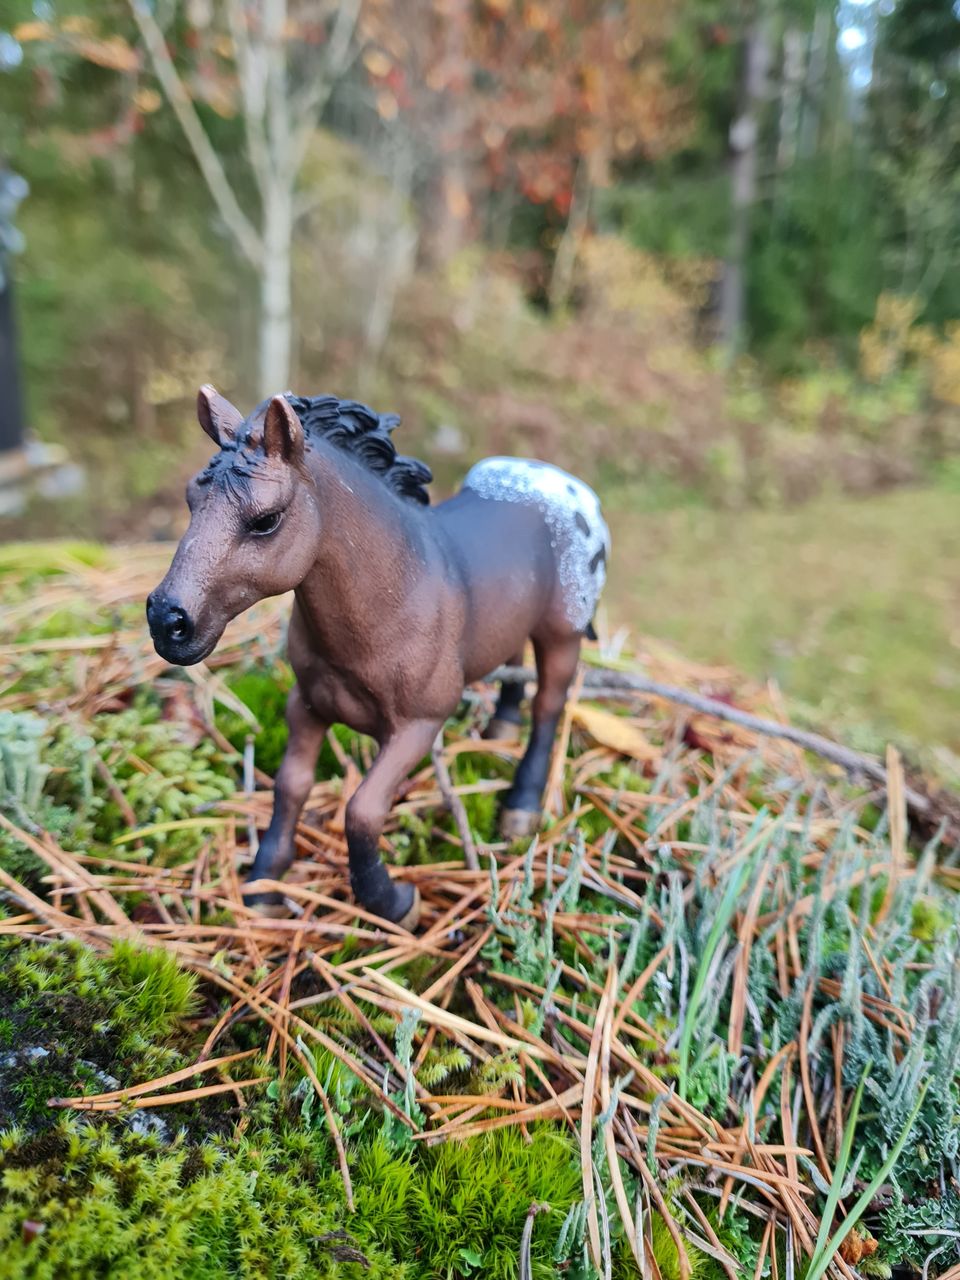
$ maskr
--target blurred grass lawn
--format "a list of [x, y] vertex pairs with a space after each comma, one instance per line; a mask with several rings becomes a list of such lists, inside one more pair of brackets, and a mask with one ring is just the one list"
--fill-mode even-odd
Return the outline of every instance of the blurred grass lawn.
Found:
[[610, 619], [666, 641], [693, 660], [731, 664], [758, 678], [774, 677], [789, 697], [809, 705], [819, 723], [835, 728], [960, 749], [960, 495], [942, 489], [902, 490], [861, 499], [837, 498], [785, 510], [719, 511], [692, 506], [658, 513], [637, 512], [627, 500], [613, 503], [609, 513], [614, 542], [607, 606]]

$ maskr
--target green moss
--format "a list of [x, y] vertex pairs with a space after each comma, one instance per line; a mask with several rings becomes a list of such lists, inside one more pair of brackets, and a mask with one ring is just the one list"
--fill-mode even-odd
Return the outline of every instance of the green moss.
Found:
[[[650, 1232], [650, 1247], [658, 1266], [662, 1280], [680, 1280], [682, 1274], [678, 1248], [663, 1218], [654, 1214], [651, 1219]], [[691, 1280], [713, 1280], [712, 1273], [714, 1269], [711, 1258], [687, 1242], [685, 1250]], [[625, 1280], [629, 1270], [625, 1268], [623, 1275]], [[634, 1275], [636, 1270], [634, 1263], [633, 1270]]]
[[[163, 824], [194, 816], [198, 810], [231, 796], [237, 787], [236, 758], [226, 755], [207, 737], [193, 742], [176, 722], [160, 719], [161, 706], [146, 694], [128, 711], [93, 718], [90, 729], [98, 751], [108, 762], [113, 781], [120, 788], [139, 825]], [[193, 828], [160, 831], [144, 838], [160, 865], [172, 865], [196, 854], [205, 835]], [[91, 783], [95, 799], [92, 837], [107, 844], [128, 825], [111, 788], [99, 776]], [[76, 787], [77, 770], [71, 777]]]
[[478, 1275], [496, 1280], [511, 1280], [518, 1275], [518, 1244], [531, 1202], [549, 1203], [552, 1211], [538, 1219], [532, 1254], [534, 1275], [545, 1280], [555, 1274], [552, 1253], [565, 1214], [579, 1193], [580, 1179], [577, 1152], [569, 1138], [551, 1126], [534, 1128], [529, 1147], [514, 1128], [495, 1131], [467, 1145], [447, 1143], [414, 1159], [393, 1158], [381, 1142], [374, 1143], [362, 1154], [358, 1168], [363, 1188], [358, 1194], [358, 1215], [402, 1257], [412, 1249], [417, 1257], [418, 1274], [427, 1277]]
[[139, 947], [131, 940], [121, 940], [105, 956], [99, 956], [79, 944], [33, 945], [0, 938], [0, 957], [5, 969], [5, 997], [41, 1024], [45, 1019], [44, 1003], [57, 1006], [60, 1031], [87, 1030], [95, 1032], [106, 1022], [117, 1023], [147, 1038], [168, 1036], [176, 1021], [192, 1011], [195, 1001], [196, 977], [180, 969], [174, 956], [162, 950]]
[[[103, 957], [74, 945], [39, 946], [4, 939], [0, 946], [10, 1010], [4, 1017], [13, 1046], [49, 1045], [49, 1053], [21, 1065], [4, 1113], [22, 1126], [0, 1139], [0, 1252], [10, 1277], [163, 1275], [173, 1256], [180, 1276], [325, 1276], [456, 1277], [476, 1274], [510, 1280], [517, 1274], [517, 1244], [530, 1202], [549, 1201], [556, 1212], [539, 1221], [533, 1254], [536, 1275], [546, 1280], [558, 1228], [579, 1187], [577, 1154], [568, 1137], [549, 1126], [536, 1130], [530, 1147], [514, 1129], [492, 1134], [476, 1144], [394, 1154], [376, 1133], [365, 1091], [339, 1061], [322, 1054], [315, 1061], [350, 1141], [357, 1214], [347, 1214], [340, 1177], [313, 1091], [294, 1082], [251, 1102], [248, 1139], [232, 1137], [230, 1124], [215, 1141], [196, 1141], [204, 1126], [192, 1121], [172, 1145], [118, 1131], [113, 1120], [92, 1131], [46, 1107], [48, 1098], [101, 1088], [95, 1072], [108, 1069], [125, 1079], [146, 1078], [183, 1060], [168, 1052], [161, 1065], [155, 1041], [173, 1035], [196, 1001], [195, 983], [164, 951], [146, 951], [125, 940]], [[455, 1080], [470, 1064], [458, 1047], [438, 1045], [427, 1056], [421, 1075], [433, 1085]], [[432, 961], [427, 957], [407, 967], [405, 978], [416, 986], [425, 981]], [[24, 1244], [22, 1221], [42, 1222], [43, 1234]], [[382, 1034], [390, 1034], [393, 1019], [369, 1009]], [[349, 1022], [340, 1008], [323, 1011], [329, 1021]], [[167, 1111], [163, 1117], [175, 1133], [180, 1113]]]
[[48, 1111], [47, 1102], [49, 1098], [63, 1095], [69, 1091], [67, 1074], [57, 1068], [56, 1060], [51, 1066], [46, 1059], [27, 1063], [20, 1066], [12, 1090], [18, 1110], [25, 1123], [32, 1123], [38, 1116], [46, 1115]]
[[[0, 1074], [0, 1126], [17, 1120], [34, 1128], [53, 1125], [58, 1117], [46, 1105], [48, 1097], [100, 1091], [104, 1086], [97, 1073], [106, 1073], [132, 1083], [184, 1065], [178, 1046], [181, 1020], [195, 1007], [195, 977], [181, 970], [169, 952], [141, 949], [129, 941], [119, 942], [107, 955], [98, 955], [81, 945], [32, 943], [0, 938], [0, 962], [5, 980], [0, 995], [0, 1049], [20, 1055], [12, 1068]], [[182, 1112], [182, 1122], [212, 1124], [217, 1110], [209, 1104]]]
[[[352, 1165], [356, 1213], [349, 1215], [331, 1146], [318, 1130], [282, 1126], [253, 1140], [191, 1145], [180, 1137], [169, 1146], [127, 1135], [115, 1138], [105, 1127], [87, 1131], [66, 1119], [42, 1142], [13, 1129], [0, 1137], [0, 1245], [6, 1277], [169, 1275], [172, 1257], [179, 1277], [315, 1277], [360, 1275], [422, 1280], [478, 1274], [493, 1280], [514, 1280], [518, 1273], [518, 1243], [531, 1202], [548, 1202], [552, 1211], [538, 1219], [532, 1250], [533, 1274], [543, 1280], [556, 1274], [551, 1259], [559, 1228], [579, 1189], [578, 1156], [569, 1138], [550, 1127], [535, 1128], [529, 1147], [515, 1130], [498, 1131], [467, 1147], [453, 1144], [397, 1158], [378, 1138], [363, 1147]], [[25, 1244], [21, 1224], [25, 1219], [43, 1223], [43, 1233]]]
[[182, 970], [172, 954], [158, 948], [142, 949], [126, 939], [115, 944], [107, 964], [122, 996], [125, 1017], [141, 1036], [157, 1039], [169, 1033], [177, 1021], [193, 1011], [197, 1002], [195, 976]]
[[434, 839], [432, 818], [426, 819], [416, 814], [403, 814], [398, 818], [397, 829], [391, 836], [391, 842], [395, 851], [395, 864], [402, 866], [425, 863], [433, 860], [442, 860], [450, 856], [450, 848]]
[[914, 937], [923, 942], [934, 942], [943, 937], [953, 924], [953, 917], [943, 902], [929, 897], [920, 897], [913, 902], [911, 931]]
[[242, 751], [248, 736], [253, 732], [255, 759], [257, 766], [272, 776], [278, 769], [287, 741], [285, 710], [287, 696], [293, 682], [292, 672], [286, 662], [260, 663], [230, 674], [226, 682], [230, 690], [248, 710], [255, 726], [234, 711], [219, 707], [216, 724], [238, 751]]
[[[452, 781], [458, 786], [468, 786], [481, 782], [488, 782], [497, 778], [510, 779], [514, 765], [489, 753], [460, 752], [453, 760], [451, 770]], [[489, 842], [498, 839], [497, 826], [499, 804], [502, 793], [481, 791], [463, 796], [463, 803], [471, 829], [480, 841]]]
[[[242, 752], [249, 736], [253, 737], [255, 762], [266, 774], [275, 775], [285, 751], [288, 734], [285, 715], [287, 697], [294, 682], [292, 670], [285, 660], [279, 658], [254, 664], [228, 674], [226, 681], [231, 693], [243, 703], [250, 715], [246, 716], [222, 706], [217, 706], [216, 725], [238, 752]], [[342, 772], [340, 763], [330, 743], [325, 739], [319, 755], [316, 772], [319, 778], [338, 777]], [[358, 757], [363, 736], [342, 725], [333, 725], [331, 731], [342, 751], [349, 756]]]
[[[151, 693], [141, 693], [130, 708], [118, 713], [96, 715], [82, 725], [72, 720], [60, 724], [30, 713], [0, 712], [0, 806], [22, 827], [41, 826], [67, 849], [87, 852], [92, 844], [108, 846], [127, 828], [130, 810], [138, 824], [161, 824], [185, 818], [232, 795], [236, 786], [235, 759], [219, 750], [211, 740], [191, 741], [177, 722], [161, 719], [163, 707]], [[0, 833], [0, 866], [35, 887], [48, 868], [23, 841], [5, 830]], [[149, 834], [142, 842], [161, 864], [173, 864], [196, 853], [204, 836], [195, 827]]]
[[[5, 1277], [56, 1280], [68, 1276], [169, 1278], [264, 1277], [295, 1280], [333, 1276], [403, 1277], [409, 1274], [405, 1266], [371, 1240], [355, 1241], [360, 1261], [342, 1261], [351, 1245], [341, 1233], [350, 1226], [336, 1165], [324, 1140], [317, 1135], [281, 1135], [275, 1142], [236, 1143], [229, 1153], [209, 1143], [193, 1147], [177, 1139], [167, 1150], [131, 1137], [116, 1139], [104, 1128], [85, 1132], [66, 1122], [59, 1131], [61, 1149], [27, 1167], [14, 1157], [23, 1134], [7, 1133], [0, 1149], [0, 1247]], [[23, 1220], [41, 1222], [43, 1233], [25, 1243]]]

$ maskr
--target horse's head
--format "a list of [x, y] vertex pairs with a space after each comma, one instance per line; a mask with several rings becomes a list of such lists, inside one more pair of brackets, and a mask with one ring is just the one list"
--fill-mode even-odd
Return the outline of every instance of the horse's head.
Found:
[[247, 418], [208, 385], [198, 393], [199, 423], [220, 449], [206, 469], [190, 480], [186, 495], [192, 518], [166, 576], [147, 601], [147, 619], [157, 652], [170, 662], [188, 666], [204, 659], [214, 649], [228, 621], [257, 601], [298, 587], [316, 560], [320, 518], [315, 486], [304, 463], [304, 432], [299, 418], [284, 396], [275, 396]]

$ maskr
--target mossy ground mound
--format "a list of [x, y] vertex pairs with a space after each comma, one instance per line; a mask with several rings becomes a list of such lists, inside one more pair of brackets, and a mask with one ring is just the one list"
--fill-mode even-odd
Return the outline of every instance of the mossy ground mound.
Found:
[[[347, 895], [342, 806], [369, 758], [370, 744], [346, 732], [329, 738], [289, 879], [290, 920], [249, 920], [238, 898], [237, 874], [270, 807], [269, 777], [279, 758], [278, 691], [290, 677], [279, 656], [283, 602], [263, 605], [233, 626], [210, 666], [188, 675], [165, 668], [142, 633], [141, 601], [161, 570], [164, 551], [101, 553], [45, 548], [9, 552], [2, 573], [0, 872], [0, 1276], [540, 1277], [644, 1274], [691, 1277], [947, 1273], [960, 1262], [960, 1090], [960, 989], [953, 834], [910, 846], [896, 756], [888, 793], [864, 793], [789, 746], [643, 700], [569, 709], [552, 785], [549, 823], [533, 845], [509, 848], [495, 842], [495, 803], [513, 762], [478, 739], [491, 691], [471, 691], [448, 735], [446, 757], [480, 850], [482, 868], [471, 871], [427, 761], [398, 802], [386, 836], [399, 875], [416, 880], [425, 902], [417, 938], [358, 915]], [[645, 650], [634, 660], [661, 675], [760, 705], [727, 671], [698, 669]], [[256, 790], [244, 789], [241, 757], [252, 737]]]

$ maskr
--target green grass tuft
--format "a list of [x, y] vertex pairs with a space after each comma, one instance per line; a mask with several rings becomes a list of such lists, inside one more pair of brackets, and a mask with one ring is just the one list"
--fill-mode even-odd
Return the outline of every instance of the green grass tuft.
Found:
[[178, 1020], [193, 1012], [198, 1002], [196, 976], [179, 968], [175, 956], [158, 948], [147, 949], [127, 940], [115, 943], [108, 962], [118, 986], [119, 998], [124, 1005], [124, 1018], [137, 1027], [140, 1034], [149, 1038], [159, 1038], [169, 1033]]

